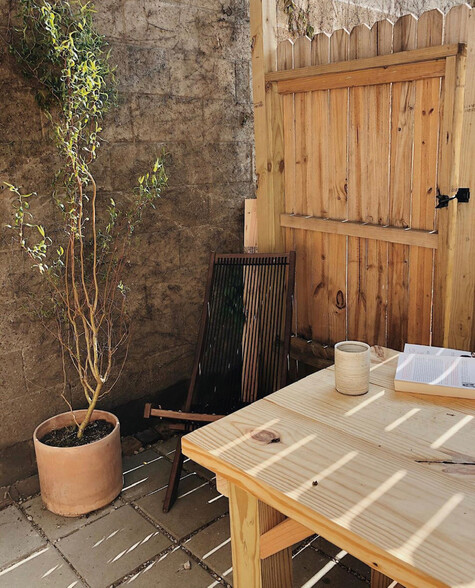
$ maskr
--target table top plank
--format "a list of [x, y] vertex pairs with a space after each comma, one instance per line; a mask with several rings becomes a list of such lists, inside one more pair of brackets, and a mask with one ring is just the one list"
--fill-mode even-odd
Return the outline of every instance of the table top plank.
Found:
[[[475, 405], [471, 411], [461, 410], [455, 401], [450, 409], [444, 404], [433, 403], [425, 396], [398, 392], [371, 383], [369, 393], [363, 396], [349, 397], [336, 393], [334, 386], [334, 372], [326, 370], [314, 374], [268, 397], [269, 401], [310, 418], [326, 423], [343, 432], [347, 432], [414, 460], [418, 460], [422, 462], [449, 461], [460, 464], [471, 463], [475, 464]], [[475, 482], [475, 466], [473, 472]]]
[[[183, 437], [184, 453], [306, 526], [408, 587], [442, 586], [475, 587], [475, 490], [473, 466], [417, 463], [414, 458], [425, 457], [430, 461], [448, 457], [459, 461], [473, 451], [473, 421], [468, 421], [440, 443], [440, 438], [456, 423], [474, 412], [475, 403], [456, 399], [439, 399], [396, 393], [390, 387], [391, 369], [394, 377], [394, 363], [384, 350], [382, 356], [372, 362], [384, 368], [372, 372], [373, 385], [368, 395], [356, 398], [339, 395], [332, 387], [333, 372], [328, 368], [220, 420]], [[252, 436], [252, 432], [260, 429], [271, 430], [281, 441], [266, 444], [266, 435]], [[420, 409], [390, 431], [383, 430], [414, 408]], [[384, 394], [355, 411], [361, 403], [382, 391], [381, 381], [385, 383]], [[458, 468], [454, 475], [440, 468]], [[439, 445], [431, 447], [438, 438]]]

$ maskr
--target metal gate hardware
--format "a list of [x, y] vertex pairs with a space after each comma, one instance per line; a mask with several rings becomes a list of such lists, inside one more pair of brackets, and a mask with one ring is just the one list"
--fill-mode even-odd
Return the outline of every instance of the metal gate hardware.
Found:
[[439, 209], [444, 208], [448, 206], [449, 201], [457, 199], [459, 203], [468, 203], [470, 199], [470, 188], [459, 188], [456, 194], [452, 197], [445, 195], [441, 195], [438, 189], [437, 192], [437, 197], [438, 203], [435, 208]]

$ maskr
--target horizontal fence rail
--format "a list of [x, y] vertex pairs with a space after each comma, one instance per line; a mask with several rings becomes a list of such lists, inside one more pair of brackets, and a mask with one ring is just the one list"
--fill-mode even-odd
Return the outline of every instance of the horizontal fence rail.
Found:
[[363, 59], [359, 59], [322, 65], [303, 67], [294, 69], [271, 72], [265, 75], [266, 82], [278, 82], [294, 80], [328, 74], [351, 72], [398, 65], [411, 64], [418, 62], [431, 61], [443, 59], [450, 56], [454, 56], [458, 54], [466, 54], [466, 46], [463, 42], [454, 44], [444, 45], [435, 47], [406, 51]]
[[433, 249], [437, 249], [438, 245], [438, 234], [434, 231], [426, 231], [415, 229], [394, 227], [344, 220], [338, 220], [291, 214], [283, 214], [281, 217], [281, 226], [293, 229], [298, 229], [351, 237], [361, 237], [385, 242], [412, 245]]
[[280, 94], [357, 87], [394, 83], [444, 77], [446, 65], [445, 60], [442, 59], [412, 64], [394, 65], [369, 69], [329, 74], [320, 74], [313, 77], [299, 78], [277, 82], [277, 89]]

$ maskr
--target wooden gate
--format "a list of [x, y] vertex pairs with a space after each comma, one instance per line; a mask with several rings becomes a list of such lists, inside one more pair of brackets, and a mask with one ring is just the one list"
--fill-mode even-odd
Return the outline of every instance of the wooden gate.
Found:
[[[467, 177], [461, 156], [467, 48], [471, 11], [466, 5], [453, 9], [445, 19], [439, 11], [426, 12], [418, 21], [411, 16], [403, 17], [394, 25], [388, 21], [356, 27], [349, 35], [346, 31], [280, 43], [276, 50], [277, 67], [265, 74], [265, 142], [256, 138], [256, 154], [259, 177], [258, 208], [259, 250], [297, 249], [296, 332], [304, 338], [330, 344], [348, 337], [400, 349], [406, 341], [469, 347], [473, 318], [475, 261], [466, 258], [473, 244], [474, 205], [450, 201], [447, 207], [436, 210], [439, 194], [453, 196]], [[464, 138], [473, 158], [473, 137]], [[265, 167], [258, 164], [265, 148]]]

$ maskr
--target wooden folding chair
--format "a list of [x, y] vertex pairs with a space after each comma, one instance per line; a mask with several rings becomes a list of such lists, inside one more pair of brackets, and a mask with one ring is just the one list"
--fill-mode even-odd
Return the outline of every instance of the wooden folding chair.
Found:
[[[199, 426], [216, 420], [236, 410], [285, 386], [287, 380], [295, 270], [295, 252], [283, 254], [211, 254], [206, 290], [193, 371], [183, 412], [153, 408], [150, 403], [145, 405], [144, 417], [148, 418], [152, 416], [180, 421], [172, 426], [186, 433]], [[168, 512], [176, 499], [183, 460], [179, 437], [163, 507], [164, 512]]]

